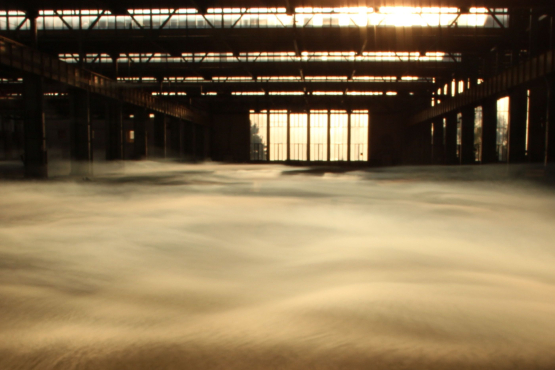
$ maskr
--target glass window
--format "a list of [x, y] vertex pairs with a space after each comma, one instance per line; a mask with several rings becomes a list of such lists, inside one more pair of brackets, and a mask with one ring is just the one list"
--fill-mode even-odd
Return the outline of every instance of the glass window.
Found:
[[347, 161], [348, 145], [348, 114], [345, 112], [332, 112], [330, 115], [330, 161]]
[[308, 134], [307, 129], [307, 121], [308, 117], [307, 114], [290, 114], [290, 160], [300, 160], [304, 161], [307, 160], [307, 138]]
[[310, 161], [327, 161], [327, 137], [328, 115], [327, 111], [310, 111]]
[[250, 140], [251, 146], [250, 151], [251, 155], [250, 156], [251, 160], [258, 161], [267, 161], [267, 113], [250, 113], [250, 129], [251, 135]]
[[369, 117], [367, 112], [361, 113], [352, 112], [351, 117], [351, 146], [350, 161], [368, 161], [368, 135]]
[[474, 132], [474, 157], [476, 162], [482, 162], [482, 136], [483, 114], [483, 108], [480, 106], [475, 108]]
[[281, 111], [271, 111], [269, 116], [270, 132], [270, 161], [283, 161], [287, 160], [287, 112]]
[[458, 113], [457, 116], [456, 137], [456, 152], [457, 158], [461, 159], [462, 141], [462, 119], [463, 121], [462, 113]]
[[496, 142], [496, 147], [497, 157], [498, 161], [502, 162], [506, 162], [508, 159], [508, 150], [509, 146], [508, 144], [509, 136], [508, 138], [509, 124], [509, 97], [505, 97], [497, 100], [497, 119]]

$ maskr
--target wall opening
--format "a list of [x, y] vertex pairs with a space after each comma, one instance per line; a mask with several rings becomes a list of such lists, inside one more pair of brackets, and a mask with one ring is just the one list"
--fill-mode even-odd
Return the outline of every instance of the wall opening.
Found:
[[475, 161], [481, 163], [482, 159], [482, 136], [483, 114], [483, 110], [482, 106], [480, 106], [475, 108], [474, 129], [474, 157]]
[[509, 103], [510, 105], [509, 97], [505, 97], [497, 100], [497, 118], [496, 141], [496, 153], [498, 161], [502, 162], [506, 162], [508, 160], [509, 148]]
[[267, 134], [267, 113], [250, 113], [250, 128], [251, 138], [250, 159], [253, 161], [268, 161]]

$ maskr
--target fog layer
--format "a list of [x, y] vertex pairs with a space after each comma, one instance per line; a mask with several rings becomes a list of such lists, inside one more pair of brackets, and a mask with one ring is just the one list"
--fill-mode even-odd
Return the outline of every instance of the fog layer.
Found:
[[493, 180], [472, 172], [457, 176], [403, 169], [374, 172], [327, 173], [276, 166], [188, 165], [141, 162], [126, 164], [123, 171], [85, 179], [61, 179], [42, 182], [7, 181], [0, 184], [0, 369], [243, 369], [554, 369], [555, 363], [555, 192], [530, 183]]

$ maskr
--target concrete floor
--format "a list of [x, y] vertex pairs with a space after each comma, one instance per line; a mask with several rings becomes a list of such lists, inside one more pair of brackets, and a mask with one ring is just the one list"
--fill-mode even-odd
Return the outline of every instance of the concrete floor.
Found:
[[113, 167], [87, 180], [60, 178], [43, 181], [3, 180], [0, 190], [0, 369], [429, 369], [554, 369], [555, 357], [555, 187], [535, 182], [539, 169], [523, 168], [508, 171], [506, 166], [395, 168], [352, 172], [264, 165], [179, 164], [129, 161], [119, 173]]

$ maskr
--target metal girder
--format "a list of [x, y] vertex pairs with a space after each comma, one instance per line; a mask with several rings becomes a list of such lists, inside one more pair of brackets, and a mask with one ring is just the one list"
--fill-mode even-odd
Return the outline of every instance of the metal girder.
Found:
[[478, 104], [481, 100], [498, 95], [512, 88], [520, 86], [547, 75], [555, 72], [555, 50], [551, 50], [519, 65], [509, 69], [488, 80], [482, 84], [468, 90], [463, 93], [452, 98], [442, 100], [441, 104], [423, 111], [413, 116], [410, 124], [418, 124], [461, 109], [469, 105]]
[[[62, 9], [87, 8], [102, 5], [107, 1], [93, 0], [76, 4], [76, 0], [4, 0], [2, 8], [13, 10], [19, 10], [27, 8], [44, 9]], [[347, 6], [367, 6], [371, 7], [390, 6], [449, 7], [469, 7], [469, 0], [357, 0], [341, 4]], [[185, 2], [181, 0], [158, 0], [155, 5], [160, 8], [193, 7], [200, 9], [215, 7], [229, 8], [236, 7], [261, 7], [260, 0], [201, 0]], [[471, 5], [477, 7], [504, 8], [508, 7], [523, 8], [542, 6], [548, 6], [552, 5], [552, 0], [472, 0]], [[263, 3], [265, 7], [286, 7], [290, 9], [297, 7], [337, 7], [338, 0], [287, 0], [265, 0]], [[134, 8], [138, 9], [149, 8], [153, 6], [152, 0], [119, 0], [118, 8]]]
[[147, 93], [133, 89], [120, 89], [115, 81], [77, 66], [63, 62], [55, 58], [9, 39], [0, 36], [0, 64], [25, 72], [35, 74], [71, 86], [87, 90], [91, 92], [111, 98], [117, 99], [130, 104], [142, 107], [171, 116], [198, 123], [204, 123], [204, 116], [200, 113], [182, 105], [167, 101], [160, 100]]

